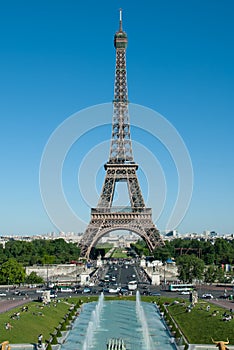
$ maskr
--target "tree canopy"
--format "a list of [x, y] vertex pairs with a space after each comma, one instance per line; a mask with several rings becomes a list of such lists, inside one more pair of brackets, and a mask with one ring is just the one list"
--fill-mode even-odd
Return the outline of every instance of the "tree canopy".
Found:
[[[188, 255], [194, 255], [204, 261], [205, 265], [213, 265], [220, 266], [223, 264], [234, 264], [234, 240], [230, 240], [222, 238], [217, 238], [213, 241], [209, 241], [205, 240], [176, 238], [170, 241], [166, 241], [163, 247], [156, 248], [153, 254], [156, 260], [160, 260], [164, 262], [169, 258], [173, 258], [177, 259], [179, 256]], [[139, 240], [136, 244], [132, 244], [132, 248], [140, 255], [144, 254], [145, 255], [150, 255], [146, 244], [143, 240]]]
[[185, 255], [177, 258], [176, 263], [178, 270], [178, 274], [179, 279], [185, 283], [191, 283], [195, 280], [200, 281], [203, 279], [203, 274], [205, 266], [204, 261], [200, 259], [194, 255]]
[[30, 242], [17, 240], [11, 240], [5, 243], [5, 248], [0, 244], [0, 263], [2, 264], [9, 259], [13, 258], [15, 259], [24, 266], [30, 266], [34, 264], [55, 264], [68, 263], [72, 260], [78, 260], [80, 253], [80, 249], [78, 248], [76, 243], [67, 243], [64, 239], [60, 238], [59, 239], [51, 240], [38, 239]]
[[24, 282], [26, 274], [25, 271], [24, 267], [14, 259], [12, 258], [9, 259], [9, 260], [3, 263], [0, 267], [0, 284], [19, 284], [23, 282]]

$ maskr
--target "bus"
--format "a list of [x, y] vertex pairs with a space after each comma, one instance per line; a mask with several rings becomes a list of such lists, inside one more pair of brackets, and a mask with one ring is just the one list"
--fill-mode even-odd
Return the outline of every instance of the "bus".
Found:
[[137, 281], [129, 281], [128, 284], [128, 290], [131, 291], [138, 289], [137, 288]]
[[181, 292], [185, 291], [188, 292], [193, 290], [194, 288], [193, 284], [170, 284], [169, 287], [169, 291], [174, 292]]

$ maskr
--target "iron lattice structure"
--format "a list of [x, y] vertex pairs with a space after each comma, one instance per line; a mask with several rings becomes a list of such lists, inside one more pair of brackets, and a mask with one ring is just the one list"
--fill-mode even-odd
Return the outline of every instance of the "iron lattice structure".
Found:
[[[126, 71], [126, 50], [128, 41], [127, 35], [122, 28], [122, 12], [120, 9], [120, 20], [119, 29], [116, 33], [114, 39], [114, 44], [116, 51], [115, 84], [113, 107], [112, 134], [109, 159], [105, 166], [106, 175], [99, 201], [97, 207], [91, 209], [91, 220], [80, 242], [81, 253], [81, 257], [89, 258], [91, 250], [102, 237], [109, 232], [115, 230], [126, 230], [134, 232], [144, 239], [151, 253], [156, 248], [164, 244], [157, 229], [152, 220], [152, 212], [151, 208], [146, 208], [139, 184], [136, 172], [138, 168], [138, 164], [134, 163], [130, 133], [130, 124], [128, 106], [127, 76]], [[118, 182], [126, 182], [128, 189], [130, 206], [125, 207], [116, 207], [112, 206], [117, 181]]]

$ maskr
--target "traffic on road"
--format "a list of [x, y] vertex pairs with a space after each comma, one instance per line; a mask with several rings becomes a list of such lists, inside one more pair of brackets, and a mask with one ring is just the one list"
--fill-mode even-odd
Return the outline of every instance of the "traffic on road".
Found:
[[[0, 288], [0, 300], [20, 300], [24, 299], [35, 300], [42, 300], [43, 291], [50, 290], [50, 298], [55, 298], [68, 297], [75, 294], [78, 295], [100, 294], [102, 292], [106, 295], [134, 295], [138, 289], [141, 295], [158, 296], [170, 296], [183, 298], [190, 298], [191, 289], [180, 290], [179, 288], [170, 288], [170, 285], [165, 285], [164, 283], [159, 286], [152, 285], [149, 277], [144, 270], [135, 259], [130, 260], [120, 259], [113, 262], [110, 258], [106, 264], [96, 269], [87, 285], [83, 286], [79, 285], [67, 286], [55, 286], [48, 288], [45, 286], [35, 287], [37, 286], [14, 288]], [[201, 285], [196, 287], [198, 293], [198, 297], [204, 299], [228, 299], [232, 296], [232, 291], [228, 291], [224, 288], [214, 288], [214, 286]]]

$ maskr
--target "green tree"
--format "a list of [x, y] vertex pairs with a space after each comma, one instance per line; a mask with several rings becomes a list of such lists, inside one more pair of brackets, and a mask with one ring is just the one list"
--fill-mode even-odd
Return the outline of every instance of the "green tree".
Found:
[[214, 247], [216, 258], [216, 264], [228, 264], [232, 263], [233, 259], [234, 253], [232, 246], [228, 240], [221, 238], [219, 238], [215, 240]]
[[154, 258], [157, 260], [162, 260], [160, 261], [165, 262], [167, 259], [175, 256], [175, 251], [173, 245], [172, 246], [171, 242], [166, 241], [164, 246], [156, 248], [154, 251]]
[[221, 283], [225, 283], [227, 282], [224, 271], [222, 267], [218, 267], [216, 271], [216, 277], [217, 281]]
[[202, 252], [201, 257], [204, 261], [206, 265], [211, 265], [215, 263], [215, 252], [214, 245], [209, 241], [205, 241], [203, 242], [202, 243]]
[[19, 284], [24, 282], [26, 274], [25, 271], [24, 267], [13, 258], [11, 258], [0, 266], [0, 283], [3, 284]]
[[64, 241], [64, 239], [47, 240], [41, 239], [35, 240], [28, 242], [11, 239], [5, 244], [5, 250], [0, 244], [0, 263], [3, 263], [9, 259], [14, 258], [25, 266], [29, 266], [35, 264], [42, 264], [53, 263], [57, 264], [62, 263], [66, 263], [72, 260], [78, 260], [80, 254], [80, 250], [75, 243], [68, 243]]
[[43, 278], [37, 275], [36, 272], [32, 271], [29, 275], [27, 275], [25, 279], [25, 283], [30, 284], [39, 284], [44, 283], [44, 282]]
[[200, 281], [203, 277], [204, 270], [205, 266], [204, 261], [194, 255], [184, 255], [179, 257], [178, 257], [176, 261], [177, 267], [178, 267], [179, 279], [185, 283], [187, 282], [192, 283], [195, 279]]
[[42, 260], [43, 265], [48, 264], [54, 264], [55, 262], [56, 257], [52, 255], [49, 255], [45, 254]]
[[206, 270], [204, 274], [204, 282], [209, 283], [214, 283], [216, 281], [217, 277], [217, 268], [215, 266], [211, 265], [212, 266], [209, 266]]
[[148, 256], [150, 255], [149, 250], [145, 241], [143, 240], [138, 240], [135, 244], [131, 244], [131, 248], [140, 256]]
[[0, 244], [0, 264], [2, 264], [6, 259], [5, 255], [5, 251], [2, 244]]

